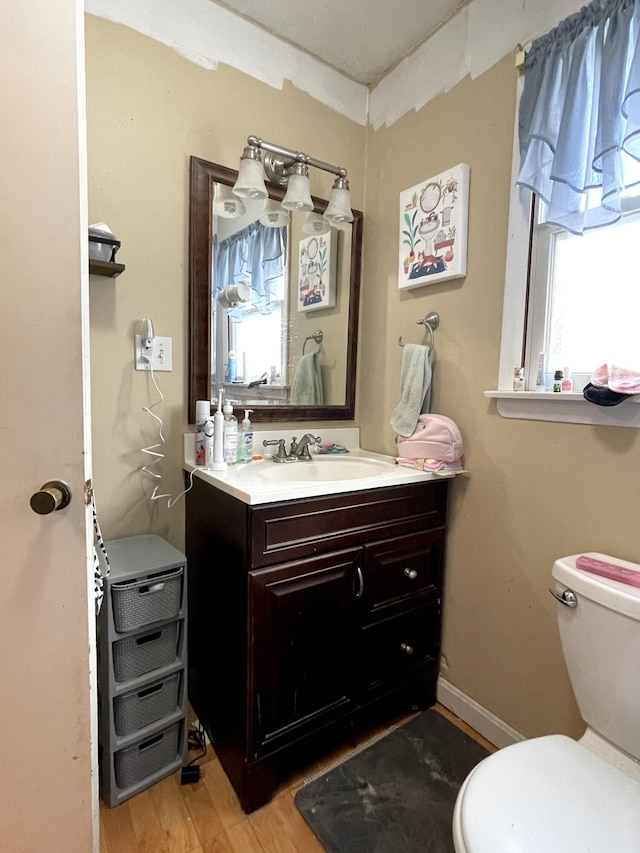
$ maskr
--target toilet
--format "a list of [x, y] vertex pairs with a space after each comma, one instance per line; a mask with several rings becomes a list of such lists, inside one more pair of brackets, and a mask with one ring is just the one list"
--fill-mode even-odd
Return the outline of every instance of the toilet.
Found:
[[581, 555], [640, 574], [640, 566], [595, 552], [558, 559], [551, 570], [556, 583], [552, 592], [558, 600], [558, 621], [563, 652], [576, 700], [587, 727], [579, 742], [562, 735], [543, 736], [506, 747], [483, 760], [467, 777], [457, 796], [453, 821], [453, 838], [456, 853], [640, 853], [640, 588], [578, 569], [575, 562]]

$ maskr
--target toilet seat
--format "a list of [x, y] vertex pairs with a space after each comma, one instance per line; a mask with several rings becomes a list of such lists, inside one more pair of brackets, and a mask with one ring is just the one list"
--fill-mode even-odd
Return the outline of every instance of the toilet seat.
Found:
[[586, 853], [637, 853], [640, 849], [640, 783], [606, 762], [569, 737], [552, 735], [522, 742], [498, 751], [481, 762], [466, 779], [456, 801], [453, 830], [457, 853]]

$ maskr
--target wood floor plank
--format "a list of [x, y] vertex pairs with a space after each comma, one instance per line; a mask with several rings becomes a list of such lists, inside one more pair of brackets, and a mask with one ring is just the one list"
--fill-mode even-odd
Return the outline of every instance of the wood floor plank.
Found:
[[215, 808], [224, 828], [228, 829], [246, 817], [240, 806], [238, 798], [233, 789], [229, 780], [221, 766], [219, 760], [216, 759], [208, 762], [203, 772], [203, 781], [208, 790]]
[[138, 843], [128, 803], [126, 802], [111, 809], [102, 803], [100, 805], [100, 847], [101, 853], [138, 853]]
[[317, 839], [298, 811], [295, 805], [293, 791], [286, 791], [278, 796], [267, 806], [249, 815], [248, 820], [260, 841], [265, 853], [324, 853], [324, 848]]
[[191, 853], [264, 853], [264, 849], [246, 818], [244, 818], [214, 838], [206, 842], [196, 851]]
[[165, 848], [167, 853], [187, 853], [196, 846], [200, 841], [193, 824], [192, 818], [181, 794], [180, 773], [175, 773], [158, 783], [150, 789], [152, 798], [158, 818], [165, 834]]
[[181, 786], [181, 796], [192, 820], [196, 833], [201, 844], [221, 834], [224, 830], [224, 824], [219, 814], [210, 789], [206, 784], [205, 779], [212, 762], [209, 761], [201, 767], [200, 779], [197, 783]]

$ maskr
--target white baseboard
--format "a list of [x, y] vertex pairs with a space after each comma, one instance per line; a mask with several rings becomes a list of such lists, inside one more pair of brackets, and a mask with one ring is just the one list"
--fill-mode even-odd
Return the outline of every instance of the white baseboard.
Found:
[[438, 678], [437, 695], [438, 702], [452, 712], [498, 748], [502, 748], [526, 739], [523, 735], [511, 727], [477, 702], [441, 677]]

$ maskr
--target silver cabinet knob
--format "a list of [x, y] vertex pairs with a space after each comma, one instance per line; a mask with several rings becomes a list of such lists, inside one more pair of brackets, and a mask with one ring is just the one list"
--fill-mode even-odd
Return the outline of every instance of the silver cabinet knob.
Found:
[[409, 656], [413, 655], [414, 650], [412, 646], [406, 643], [402, 643], [400, 647], [401, 651], [407, 655]]
[[67, 484], [61, 481], [54, 480], [46, 482], [39, 491], [33, 494], [30, 500], [30, 505], [33, 511], [43, 515], [65, 508], [71, 502], [71, 492]]
[[407, 567], [407, 568], [404, 569], [404, 574], [407, 578], [411, 580], [415, 580], [417, 577], [417, 572], [415, 569], [411, 569]]

